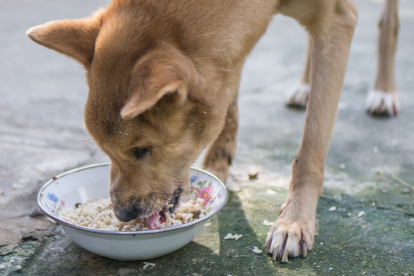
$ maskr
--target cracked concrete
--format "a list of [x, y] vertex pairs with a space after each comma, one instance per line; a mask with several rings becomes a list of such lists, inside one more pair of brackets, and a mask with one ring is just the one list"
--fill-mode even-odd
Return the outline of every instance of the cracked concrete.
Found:
[[[401, 91], [402, 111], [397, 118], [372, 118], [365, 113], [364, 106], [366, 94], [373, 81], [376, 63], [377, 21], [384, 1], [378, 0], [355, 0], [359, 10], [359, 21], [352, 46], [350, 59], [330, 149], [326, 163], [324, 193], [318, 204], [316, 245], [306, 259], [291, 259], [287, 265], [274, 262], [264, 252], [257, 254], [252, 252], [254, 245], [263, 250], [268, 227], [263, 221], [274, 221], [286, 196], [291, 170], [290, 165], [300, 145], [304, 112], [283, 107], [286, 93], [299, 78], [305, 57], [306, 37], [305, 31], [290, 18], [277, 16], [249, 58], [244, 69], [239, 100], [241, 113], [238, 151], [232, 170], [232, 180], [241, 186], [241, 192], [231, 193], [229, 203], [190, 244], [176, 252], [150, 261], [157, 265], [143, 269], [143, 262], [120, 262], [93, 255], [74, 244], [58, 226], [48, 221], [44, 216], [28, 217], [36, 202], [36, 193], [42, 184], [57, 174], [80, 165], [108, 161], [107, 157], [97, 148], [83, 126], [83, 110], [87, 93], [83, 69], [73, 61], [35, 44], [25, 36], [25, 30], [49, 20], [87, 16], [110, 1], [5, 0], [0, 2], [0, 189], [0, 267], [0, 275], [234, 275], [414, 275], [414, 194], [394, 179], [393, 174], [414, 186], [414, 99], [413, 95], [414, 79], [414, 1], [400, 0], [400, 21], [401, 25], [397, 57], [397, 85]], [[249, 181], [247, 175], [249, 169], [259, 170], [259, 179]], [[222, 239], [229, 233], [244, 234], [238, 241]], [[336, 211], [328, 211], [335, 205]], [[379, 169], [384, 172], [377, 177]], [[357, 217], [363, 210], [365, 215]]]

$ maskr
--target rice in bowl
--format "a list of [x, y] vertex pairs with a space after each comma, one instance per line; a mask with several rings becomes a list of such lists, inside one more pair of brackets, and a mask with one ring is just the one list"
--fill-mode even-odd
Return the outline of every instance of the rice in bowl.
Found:
[[122, 222], [117, 219], [111, 205], [111, 201], [110, 198], [104, 199], [100, 199], [90, 201], [83, 205], [79, 204], [75, 209], [71, 208], [64, 210], [59, 217], [63, 220], [78, 226], [86, 227], [94, 229], [118, 231], [135, 231], [157, 229], [161, 229], [173, 226], [184, 224], [206, 216], [208, 211], [205, 205], [205, 198], [199, 198], [189, 199], [182, 203], [175, 209], [174, 213], [171, 213], [165, 210], [156, 215], [154, 220], [151, 220], [143, 218], [138, 218], [128, 222]]

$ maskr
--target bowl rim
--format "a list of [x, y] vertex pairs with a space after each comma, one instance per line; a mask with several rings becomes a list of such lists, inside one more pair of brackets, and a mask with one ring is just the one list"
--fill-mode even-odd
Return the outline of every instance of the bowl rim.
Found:
[[166, 232], [179, 230], [184, 228], [198, 224], [209, 219], [219, 212], [226, 204], [228, 200], [228, 192], [226, 187], [221, 180], [214, 175], [207, 171], [191, 166], [189, 170], [195, 170], [199, 172], [203, 173], [216, 180], [222, 187], [224, 191], [225, 200], [219, 204], [215, 211], [210, 213], [204, 217], [181, 225], [168, 227], [167, 228], [151, 230], [129, 231], [125, 231], [103, 230], [74, 225], [74, 224], [67, 222], [57, 217], [44, 208], [40, 202], [41, 196], [43, 192], [50, 184], [63, 177], [72, 174], [85, 170], [100, 167], [109, 166], [111, 165], [110, 161], [105, 163], [101, 163], [88, 165], [79, 167], [62, 173], [54, 177], [45, 183], [40, 189], [37, 195], [37, 204], [46, 215], [60, 224], [82, 231], [100, 234], [119, 235], [134, 235], [156, 234]]

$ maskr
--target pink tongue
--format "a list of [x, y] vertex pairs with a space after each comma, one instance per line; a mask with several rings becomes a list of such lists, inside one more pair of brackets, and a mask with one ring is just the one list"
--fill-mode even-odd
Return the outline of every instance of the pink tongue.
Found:
[[152, 230], [154, 230], [160, 228], [155, 226], [155, 222], [160, 218], [159, 213], [160, 212], [158, 212], [153, 215], [146, 218], [144, 218], [148, 221], [147, 222]]

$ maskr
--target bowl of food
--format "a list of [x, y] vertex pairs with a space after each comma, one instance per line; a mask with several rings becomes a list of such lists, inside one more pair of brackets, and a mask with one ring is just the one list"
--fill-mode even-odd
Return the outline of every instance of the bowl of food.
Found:
[[113, 259], [122, 260], [145, 260], [155, 258], [172, 252], [188, 244], [203, 228], [205, 223], [222, 209], [227, 201], [228, 195], [225, 186], [218, 178], [206, 171], [192, 167], [189, 173], [189, 188], [182, 194], [179, 206], [171, 213], [164, 210], [148, 219], [135, 219], [129, 222], [118, 221], [112, 209], [109, 198], [110, 184], [109, 178], [110, 164], [106, 163], [81, 167], [56, 176], [43, 185], [38, 194], [37, 199], [38, 204], [47, 216], [59, 223], [71, 239], [80, 246], [93, 253]]

